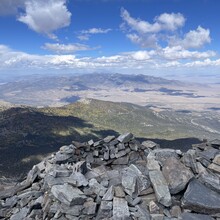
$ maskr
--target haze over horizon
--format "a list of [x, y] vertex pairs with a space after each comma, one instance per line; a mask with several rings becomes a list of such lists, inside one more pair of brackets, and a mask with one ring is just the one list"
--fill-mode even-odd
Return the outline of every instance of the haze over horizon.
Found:
[[0, 75], [11, 74], [67, 73], [74, 72], [80, 73], [97, 72], [116, 72], [130, 74], [144, 74], [181, 79], [189, 77], [197, 79], [204, 76], [214, 82], [220, 82], [219, 74], [220, 62], [218, 41], [220, 33], [217, 22], [220, 18], [219, 10], [220, 4], [219, 0], [196, 0], [192, 1], [178, 0], [163, 1], [141, 0], [118, 1], [114, 0], [58, 0], [54, 1], [32, 0], [2, 0], [0, 7], [0, 25], [2, 32], [0, 36]]

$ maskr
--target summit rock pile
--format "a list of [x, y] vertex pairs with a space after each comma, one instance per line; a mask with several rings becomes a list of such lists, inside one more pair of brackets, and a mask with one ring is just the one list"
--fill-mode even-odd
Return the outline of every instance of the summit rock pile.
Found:
[[179, 219], [188, 220], [220, 220], [220, 140], [195, 145], [185, 153], [172, 149], [161, 149], [159, 145], [151, 141], [138, 142], [130, 132], [119, 137], [109, 136], [97, 142], [91, 140], [85, 143], [74, 142], [70, 145], [61, 147], [58, 152], [50, 156], [32, 168], [24, 181], [12, 187], [6, 187], [0, 191], [0, 218], [15, 220], [50, 219], [67, 220], [74, 220], [78, 219], [85, 220], [93, 219], [102, 220], [127, 220], [131, 219], [144, 220], [175, 220]]

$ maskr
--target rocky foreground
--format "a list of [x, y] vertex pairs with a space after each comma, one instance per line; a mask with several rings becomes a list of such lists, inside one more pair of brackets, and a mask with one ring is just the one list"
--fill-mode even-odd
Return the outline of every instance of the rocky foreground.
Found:
[[24, 181], [13, 187], [5, 187], [0, 192], [0, 218], [15, 220], [48, 219], [70, 220], [81, 219], [105, 219], [122, 220], [135, 219], [146, 220], [150, 219], [157, 220], [173, 220], [177, 219], [190, 220], [220, 220], [220, 140], [215, 140], [209, 143], [194, 145], [192, 149], [183, 154], [180, 150], [162, 149], [155, 142], [147, 141], [140, 143], [134, 139], [132, 134], [128, 133], [117, 137], [109, 136], [97, 142], [91, 140], [87, 143], [74, 142], [68, 146], [62, 146], [59, 151], [33, 167]]

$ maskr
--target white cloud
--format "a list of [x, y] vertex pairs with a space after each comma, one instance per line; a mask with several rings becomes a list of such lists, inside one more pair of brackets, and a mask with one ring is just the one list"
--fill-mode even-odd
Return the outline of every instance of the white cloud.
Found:
[[107, 29], [97, 28], [93, 28], [86, 30], [82, 30], [81, 33], [84, 34], [105, 34], [111, 31], [111, 29]]
[[152, 47], [158, 47], [159, 35], [162, 32], [172, 32], [185, 25], [185, 20], [186, 20], [182, 14], [178, 13], [164, 13], [160, 15], [155, 17], [153, 23], [139, 19], [138, 19], [131, 17], [128, 11], [122, 8], [121, 11], [121, 15], [123, 22], [121, 26], [121, 30], [122, 28], [125, 32], [129, 32], [126, 35], [132, 42], [139, 45], [143, 48]]
[[71, 14], [68, 10], [66, 6], [66, 0], [47, 0], [49, 1], [39, 0], [35, 1], [33, 0], [29, 0], [25, 2], [25, 14], [21, 15], [18, 17], [18, 21], [22, 22], [28, 25], [29, 28], [37, 32], [38, 33], [44, 34], [51, 38], [56, 38], [56, 36], [52, 33], [56, 30], [70, 25]]
[[149, 23], [149, 22], [138, 19], [132, 18], [127, 10], [126, 10], [122, 8], [121, 12], [121, 16], [123, 20], [128, 26], [130, 28], [133, 30], [137, 31], [137, 32], [142, 34], [151, 33], [157, 33], [161, 31], [173, 31], [181, 27], [185, 24], [185, 19], [183, 15], [179, 13], [175, 14], [175, 13], [168, 14], [166, 13], [162, 14], [157, 17], [154, 18], [154, 23]]
[[89, 40], [90, 36], [96, 34], [106, 34], [111, 31], [113, 30], [109, 28], [108, 29], [96, 28], [91, 28], [87, 30], [83, 30], [79, 32], [81, 33], [76, 37], [79, 39], [83, 41], [85, 41]]
[[86, 72], [90, 72], [102, 70], [103, 71], [115, 71], [119, 72], [124, 71], [128, 73], [136, 72], [146, 73], [147, 70], [151, 75], [154, 72], [173, 71], [173, 68], [180, 69], [184, 71], [194, 71], [194, 67], [203, 68], [207, 71], [211, 68], [220, 68], [220, 59], [213, 57], [215, 53], [211, 51], [202, 52], [194, 51], [189, 51], [180, 47], [167, 47], [163, 49], [152, 50], [150, 51], [143, 50], [117, 54], [113, 56], [89, 57], [78, 57], [75, 55], [61, 55], [63, 54], [54, 55], [50, 54], [46, 55], [30, 54], [19, 51], [16, 51], [4, 45], [0, 45], [0, 72], [14, 72], [14, 68], [17, 71], [27, 72], [31, 70], [31, 72], [35, 70], [40, 72], [49, 70], [64, 71], [68, 69], [70, 70]]
[[174, 38], [176, 37], [171, 38], [170, 45], [180, 45], [184, 48], [186, 49], [191, 48], [201, 48], [204, 44], [212, 42], [211, 41], [210, 35], [210, 31], [209, 29], [205, 29], [200, 26], [197, 26], [199, 27], [195, 30], [192, 30], [185, 34], [184, 38], [182, 39]]
[[209, 59], [204, 59], [206, 60], [200, 61], [199, 60], [192, 62], [187, 63], [183, 66], [190, 67], [194, 67], [192, 68], [197, 67], [203, 67], [212, 66], [216, 66], [220, 67], [220, 59], [213, 60]]
[[52, 51], [56, 53], [72, 53], [78, 51], [92, 50], [91, 49], [89, 46], [82, 44], [67, 44], [51, 43], [45, 43], [45, 45], [43, 47], [44, 49]]
[[78, 35], [77, 38], [82, 41], [86, 41], [89, 40], [89, 36], [87, 35]]
[[165, 30], [174, 31], [183, 26], [184, 26], [186, 20], [182, 14], [178, 13], [174, 13], [168, 14], [169, 13], [164, 13], [159, 16], [155, 18], [155, 20], [159, 25], [160, 23], [161, 30]]
[[1, 0], [0, 5], [0, 15], [4, 15], [2, 16], [8, 15], [12, 15], [17, 14], [19, 8], [23, 8], [24, 6], [24, 2], [26, 1], [22, 0]]
[[153, 34], [145, 36], [144, 37], [134, 33], [131, 33], [126, 35], [129, 40], [130, 38], [131, 42], [132, 42], [139, 45], [139, 46], [143, 48], [152, 47], [157, 47], [157, 40], [158, 40], [155, 34]]
[[190, 51], [185, 49], [180, 46], [175, 46], [173, 47], [167, 47], [162, 49], [157, 52], [157, 55], [165, 59], [169, 60], [173, 60], [190, 59], [194, 60], [197, 59], [204, 59], [216, 56], [216, 53], [213, 51], [207, 51], [203, 52], [195, 51]]
[[149, 60], [151, 58], [151, 54], [147, 51], [138, 51], [136, 52], [130, 53], [131, 56], [134, 60], [141, 61]]

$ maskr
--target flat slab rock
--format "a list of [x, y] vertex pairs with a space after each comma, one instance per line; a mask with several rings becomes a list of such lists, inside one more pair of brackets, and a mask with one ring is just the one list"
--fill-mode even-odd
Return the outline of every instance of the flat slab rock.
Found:
[[214, 191], [202, 184], [199, 180], [195, 179], [193, 179], [189, 184], [183, 198], [182, 203], [183, 207], [199, 213], [208, 214], [213, 214], [220, 213], [220, 194]]
[[117, 220], [121, 219], [126, 220], [130, 219], [130, 214], [127, 202], [124, 198], [120, 198], [114, 197], [113, 202], [113, 220]]
[[87, 197], [86, 197], [82, 191], [75, 187], [70, 186], [72, 185], [66, 184], [62, 184], [64, 185], [56, 185], [52, 186], [51, 191], [51, 192], [54, 196], [56, 198], [61, 202], [65, 204], [70, 206], [75, 205], [81, 205], [85, 202]]
[[188, 213], [183, 213], [181, 216], [181, 220], [214, 220], [214, 218], [210, 217], [212, 216], [200, 214]]
[[120, 135], [117, 139], [119, 142], [124, 143], [128, 142], [133, 138], [133, 134], [129, 133], [124, 134]]
[[167, 183], [161, 171], [155, 170], [154, 171], [150, 171], [149, 174], [150, 180], [153, 186], [158, 202], [167, 207], [169, 207], [171, 204], [171, 197]]
[[186, 186], [190, 179], [194, 176], [192, 172], [187, 167], [174, 157], [172, 157], [167, 160], [166, 161], [163, 167], [162, 172], [168, 184], [169, 189], [171, 194], [176, 194], [183, 190]]

